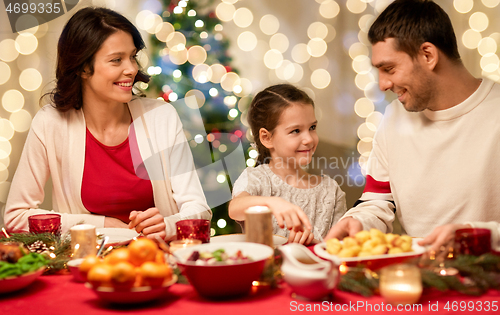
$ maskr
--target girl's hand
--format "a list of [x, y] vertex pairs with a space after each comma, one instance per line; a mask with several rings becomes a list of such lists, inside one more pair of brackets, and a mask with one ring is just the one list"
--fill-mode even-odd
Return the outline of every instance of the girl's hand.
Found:
[[287, 229], [292, 230], [297, 230], [302, 231], [304, 227], [308, 230], [312, 230], [312, 226], [307, 216], [300, 207], [297, 206], [279, 197], [271, 197], [268, 203], [271, 210], [273, 214], [276, 218], [280, 228], [284, 228], [286, 223]]
[[141, 233], [152, 240], [156, 240], [156, 237], [160, 237], [165, 240], [166, 234], [165, 230], [166, 226], [163, 216], [159, 212], [158, 208], [150, 208], [145, 211], [132, 211], [129, 217], [130, 221], [128, 226], [130, 229], [134, 229], [139, 233]]
[[309, 230], [307, 229], [303, 231], [299, 230], [292, 229], [290, 232], [288, 240], [289, 243], [297, 243], [305, 245], [308, 245], [313, 241], [314, 237], [313, 233]]

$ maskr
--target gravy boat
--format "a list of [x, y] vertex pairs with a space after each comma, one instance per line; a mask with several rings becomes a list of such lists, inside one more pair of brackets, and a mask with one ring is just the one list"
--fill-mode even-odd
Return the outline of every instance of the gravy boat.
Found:
[[332, 294], [334, 287], [338, 284], [339, 274], [338, 266], [332, 262], [323, 260], [316, 256], [305, 246], [295, 243], [291, 243], [277, 248], [282, 252], [283, 260], [281, 268], [284, 281], [289, 285], [298, 298], [308, 300], [319, 300], [326, 299]]

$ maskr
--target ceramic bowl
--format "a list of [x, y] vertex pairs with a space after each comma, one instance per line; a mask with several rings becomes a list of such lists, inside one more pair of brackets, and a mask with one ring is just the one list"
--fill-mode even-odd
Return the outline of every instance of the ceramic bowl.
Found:
[[81, 259], [76, 259], [68, 261], [67, 265], [69, 270], [73, 276], [74, 280], [77, 282], [85, 282], [86, 280], [86, 276], [84, 273], [80, 272], [79, 267], [82, 262], [83, 262], [84, 258], [79, 258]]
[[[273, 248], [262, 244], [242, 242], [221, 242], [219, 243], [213, 243], [203, 244], [182, 249], [175, 251], [174, 254], [177, 259], [177, 264], [180, 268], [182, 272], [200, 295], [207, 298], [216, 299], [222, 299], [231, 298], [244, 295], [249, 293], [252, 287], [252, 282], [259, 279], [263, 271], [266, 262], [273, 254]], [[194, 262], [185, 261], [194, 251], [203, 252], [212, 252], [219, 249], [224, 249], [227, 253], [231, 255], [241, 249], [243, 255], [250, 257], [253, 261], [235, 264], [211, 265], [198, 265]]]

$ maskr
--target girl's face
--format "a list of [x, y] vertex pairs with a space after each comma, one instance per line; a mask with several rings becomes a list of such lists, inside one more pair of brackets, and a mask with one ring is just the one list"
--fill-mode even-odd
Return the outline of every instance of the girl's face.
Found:
[[132, 97], [132, 86], [136, 75], [138, 71], [138, 66], [135, 58], [137, 51], [131, 35], [122, 31], [117, 31], [108, 37], [94, 56], [94, 72], [90, 77], [84, 73], [82, 76], [83, 82], [83, 98], [84, 106], [90, 102], [112, 104], [121, 104], [129, 102]]
[[271, 139], [267, 142], [267, 146], [270, 151], [273, 163], [276, 167], [280, 163], [290, 168], [302, 167], [308, 165], [311, 161], [318, 144], [319, 139], [316, 130], [317, 121], [315, 117], [313, 106], [309, 104], [293, 103], [282, 112], [278, 124], [272, 133]]

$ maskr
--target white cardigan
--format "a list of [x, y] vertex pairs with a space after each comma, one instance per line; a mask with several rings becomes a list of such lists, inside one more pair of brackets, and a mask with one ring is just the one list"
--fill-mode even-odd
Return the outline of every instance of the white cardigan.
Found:
[[[53, 211], [62, 214], [62, 233], [81, 221], [100, 227], [104, 226], [104, 216], [91, 214], [82, 204], [81, 189], [85, 158], [86, 126], [82, 110], [70, 110], [64, 113], [60, 112], [50, 105], [45, 105], [34, 117], [10, 190], [6, 205], [4, 219], [7, 230], [11, 232], [24, 232], [29, 230], [28, 217], [34, 214], [45, 213], [49, 211], [37, 208], [43, 201], [45, 184], [51, 175], [53, 184], [52, 197]], [[128, 105], [133, 119], [133, 124], [142, 161], [134, 160], [134, 168], [144, 161], [149, 177], [152, 183], [155, 206], [165, 218], [167, 239], [175, 238], [175, 222], [182, 219], [201, 218], [210, 220], [212, 213], [207, 203], [198, 177], [194, 165], [192, 154], [183, 131], [181, 122], [174, 107], [167, 103], [152, 99], [138, 98], [131, 101]]]

